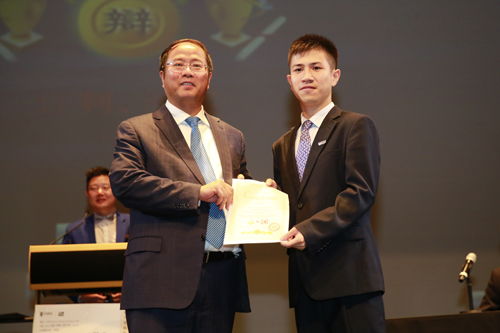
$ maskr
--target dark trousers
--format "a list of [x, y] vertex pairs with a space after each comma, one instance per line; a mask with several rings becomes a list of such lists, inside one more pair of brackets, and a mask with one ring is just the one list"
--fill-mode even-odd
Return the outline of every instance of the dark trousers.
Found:
[[239, 258], [211, 262], [203, 264], [199, 286], [193, 302], [186, 309], [173, 309], [155, 308], [126, 310], [127, 325], [130, 333], [190, 333], [230, 333], [233, 327], [237, 297], [238, 273], [238, 260], [244, 260]]
[[295, 316], [298, 333], [385, 333], [385, 318], [382, 292], [371, 293], [359, 295], [319, 301], [314, 300], [309, 297], [302, 287], [295, 310]]

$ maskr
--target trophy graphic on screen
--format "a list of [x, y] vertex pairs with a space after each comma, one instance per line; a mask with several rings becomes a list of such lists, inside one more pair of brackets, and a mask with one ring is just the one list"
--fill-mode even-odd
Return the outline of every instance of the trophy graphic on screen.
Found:
[[166, 41], [172, 40], [177, 33], [180, 25], [180, 15], [173, 0], [86, 0], [80, 7], [78, 15], [78, 29], [84, 43], [92, 50], [103, 55], [119, 58], [137, 58], [149, 56], [157, 53], [164, 45]]
[[240, 44], [250, 39], [250, 36], [241, 31], [252, 14], [253, 8], [258, 6], [262, 11], [263, 6], [261, 2], [253, 0], [205, 0], [208, 9], [212, 18], [220, 30], [221, 31], [211, 36], [212, 38], [228, 46], [232, 47]]
[[19, 48], [25, 47], [43, 38], [41, 35], [32, 31], [39, 21], [44, 11], [46, 0], [0, 0], [0, 17], [10, 31], [6, 34], [0, 37], [4, 41]]

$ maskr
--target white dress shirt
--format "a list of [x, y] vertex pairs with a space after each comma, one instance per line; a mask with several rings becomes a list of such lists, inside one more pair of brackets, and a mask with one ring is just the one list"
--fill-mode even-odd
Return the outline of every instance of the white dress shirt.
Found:
[[116, 243], [116, 212], [110, 216], [98, 218], [101, 216], [94, 214], [94, 227], [95, 231], [96, 243]]
[[[316, 113], [309, 119], [313, 124], [310, 128], [309, 131], [311, 146], [319, 129], [326, 116], [329, 112], [334, 106], [334, 102], [332, 102], [326, 106], [322, 109]], [[303, 123], [307, 120], [301, 112], [301, 125], [297, 132], [296, 136], [295, 145], [295, 157], [297, 154], [297, 152], [300, 141], [300, 137]]]
[[[195, 116], [200, 118], [199, 128], [203, 145], [206, 151], [217, 179], [223, 179], [222, 168], [218, 151], [210, 126], [203, 107], [202, 105], [200, 112]], [[180, 129], [189, 147], [191, 147], [191, 134], [192, 128], [185, 120], [191, 116], [189, 114], [174, 106], [167, 99], [166, 106], [168, 110], [169, 110]], [[239, 245], [223, 246], [218, 250], [205, 240], [205, 251], [231, 251], [235, 254], [241, 251]]]

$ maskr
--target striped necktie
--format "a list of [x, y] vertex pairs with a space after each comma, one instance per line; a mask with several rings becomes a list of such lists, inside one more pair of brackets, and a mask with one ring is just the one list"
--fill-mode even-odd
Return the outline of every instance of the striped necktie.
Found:
[[299, 175], [299, 180], [302, 181], [304, 171], [307, 161], [311, 146], [311, 142], [310, 138], [309, 131], [313, 124], [310, 120], [306, 120], [302, 125], [302, 127], [299, 144], [297, 151], [296, 157], [296, 161]]
[[[198, 166], [202, 174], [206, 184], [210, 183], [217, 180], [217, 178], [211, 164], [201, 139], [201, 134], [197, 124], [201, 121], [199, 117], [187, 117], [186, 122], [192, 127], [191, 136], [191, 151]], [[214, 203], [210, 203], [210, 207], [206, 239], [208, 242], [218, 249], [222, 246], [225, 232], [225, 226], [226, 224], [224, 212], [218, 208], [218, 206]]]

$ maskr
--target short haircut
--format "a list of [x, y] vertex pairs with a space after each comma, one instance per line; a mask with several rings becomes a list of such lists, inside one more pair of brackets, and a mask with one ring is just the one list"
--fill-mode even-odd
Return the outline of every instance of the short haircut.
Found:
[[102, 175], [109, 176], [109, 169], [101, 166], [97, 166], [90, 169], [86, 172], [86, 185], [87, 185], [86, 189], [88, 190], [89, 184], [92, 178], [97, 177]]
[[319, 35], [313, 34], [307, 34], [300, 37], [293, 42], [290, 48], [288, 56], [288, 65], [290, 68], [291, 60], [294, 55], [299, 55], [303, 54], [312, 50], [321, 50], [327, 53], [329, 59], [330, 65], [333, 69], [337, 69], [338, 59], [338, 52], [336, 47], [333, 42], [325, 37]]
[[163, 71], [164, 70], [164, 66], [167, 59], [170, 51], [176, 47], [178, 45], [182, 43], [190, 43], [200, 47], [204, 52], [209, 72], [210, 74], [213, 70], [213, 64], [211, 58], [207, 49], [204, 44], [197, 40], [191, 39], [182, 39], [174, 42], [167, 47], [162, 53], [160, 57], [159, 71]]

